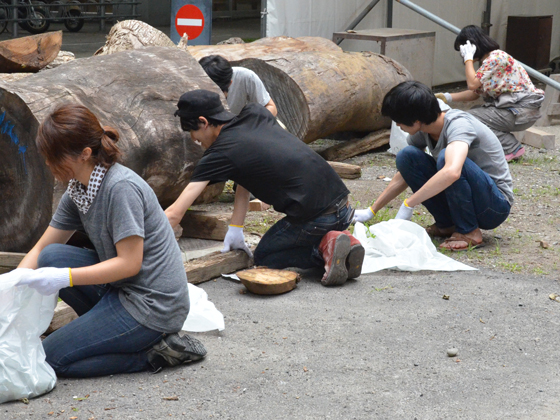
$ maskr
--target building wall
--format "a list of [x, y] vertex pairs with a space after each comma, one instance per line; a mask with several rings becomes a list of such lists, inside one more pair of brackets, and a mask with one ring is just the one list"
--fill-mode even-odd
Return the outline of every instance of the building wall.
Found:
[[[333, 32], [344, 30], [372, 0], [266, 0], [269, 13], [267, 17], [267, 36], [321, 36], [331, 39]], [[433, 85], [464, 81], [464, 69], [462, 60], [453, 47], [456, 35], [397, 2], [393, 0], [393, 28], [399, 28], [436, 31], [436, 38]], [[560, 56], [560, 0], [541, 0], [537, 1], [515, 0], [493, 0], [492, 5], [490, 35], [504, 48], [507, 28], [507, 19], [509, 15], [553, 15], [553, 29], [550, 59]], [[481, 25], [483, 12], [486, 8], [486, 0], [412, 0], [412, 2], [459, 28], [470, 24]], [[386, 27], [387, 0], [381, 0], [355, 29], [370, 29]], [[340, 46], [347, 51], [368, 51], [379, 52], [379, 44], [374, 42], [344, 40]]]

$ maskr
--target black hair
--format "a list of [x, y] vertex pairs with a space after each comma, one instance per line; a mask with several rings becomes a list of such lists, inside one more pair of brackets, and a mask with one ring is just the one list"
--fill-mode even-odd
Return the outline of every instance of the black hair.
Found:
[[210, 55], [199, 60], [199, 63], [208, 75], [219, 87], [224, 93], [228, 92], [229, 87], [233, 76], [233, 71], [231, 65], [228, 60], [218, 55]]
[[460, 46], [466, 44], [467, 39], [476, 46], [476, 51], [473, 58], [478, 61], [487, 54], [500, 48], [499, 44], [485, 33], [480, 27], [473, 25], [469, 25], [462, 29], [456, 38], [454, 45], [454, 49], [459, 52]]
[[[199, 117], [195, 118], [187, 118], [181, 117], [180, 119], [181, 127], [183, 131], [195, 131], [199, 129], [199, 126], [202, 122]], [[210, 126], [217, 127], [224, 124], [224, 122], [218, 121], [208, 117], [205, 117], [207, 120]]]
[[384, 97], [381, 112], [383, 116], [387, 116], [397, 123], [412, 126], [417, 120], [424, 124], [430, 124], [436, 121], [441, 112], [437, 99], [429, 87], [417, 81], [405, 81], [392, 88]]

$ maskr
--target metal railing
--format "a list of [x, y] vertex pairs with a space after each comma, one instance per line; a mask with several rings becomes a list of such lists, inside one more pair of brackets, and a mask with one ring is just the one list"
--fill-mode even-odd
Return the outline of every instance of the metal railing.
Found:
[[[100, 21], [100, 30], [105, 30], [105, 22], [109, 21], [139, 18], [140, 16], [136, 7], [142, 3], [138, 1], [116, 0], [112, 1], [108, 0], [100, 1], [92, 1], [78, 2], [78, 1], [58, 3], [24, 3], [8, 4], [0, 1], [0, 8], [7, 12], [0, 16], [0, 26], [4, 28], [7, 23], [12, 29], [12, 37], [18, 37], [18, 25], [31, 21], [36, 20], [35, 16], [29, 15], [24, 18], [18, 17], [18, 10], [24, 8], [28, 9], [32, 7], [44, 11], [46, 15], [41, 20], [60, 23], [71, 20], [96, 21]], [[71, 16], [66, 13], [61, 12], [65, 9], [77, 9], [81, 12], [79, 16]]]

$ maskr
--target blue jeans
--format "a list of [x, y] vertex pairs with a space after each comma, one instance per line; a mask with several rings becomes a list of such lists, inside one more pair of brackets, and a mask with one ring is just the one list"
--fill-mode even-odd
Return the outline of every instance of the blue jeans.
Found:
[[319, 252], [318, 247], [324, 235], [330, 231], [341, 231], [347, 228], [352, 221], [353, 211], [351, 207], [345, 206], [333, 213], [319, 216], [313, 220], [299, 223], [288, 217], [283, 218], [270, 228], [261, 239], [254, 253], [254, 260], [256, 265], [279, 269], [290, 267], [296, 267], [304, 269], [324, 266], [324, 261]]
[[[152, 330], [138, 323], [123, 307], [118, 296], [118, 289], [107, 285], [92, 285], [61, 289], [59, 296], [81, 316], [46, 337], [43, 344], [46, 355], [46, 360], [58, 376], [82, 378], [140, 371], [150, 369], [146, 353], [151, 347], [165, 337], [164, 333]], [[83, 267], [98, 263], [99, 259], [95, 251], [64, 245], [54, 244], [46, 247], [41, 253], [38, 260], [39, 267]]]
[[[486, 229], [493, 229], [505, 221], [509, 214], [511, 206], [490, 176], [471, 160], [467, 158], [463, 166], [460, 178], [445, 190], [422, 203], [434, 217], [436, 226], [440, 228], [446, 228], [454, 226], [457, 232], [464, 234], [471, 232], [477, 228]], [[398, 153], [396, 161], [397, 168], [410, 188], [415, 192], [419, 189], [445, 165], [445, 149], [439, 153], [437, 163], [434, 158], [418, 148], [413, 146], [407, 146]]]

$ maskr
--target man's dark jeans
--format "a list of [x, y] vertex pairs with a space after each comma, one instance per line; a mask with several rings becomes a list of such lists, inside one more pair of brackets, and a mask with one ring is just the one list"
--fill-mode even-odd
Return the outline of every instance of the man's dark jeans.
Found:
[[262, 238], [254, 253], [254, 260], [256, 265], [279, 269], [290, 267], [296, 267], [304, 269], [324, 266], [324, 260], [317, 249], [324, 235], [330, 231], [341, 231], [347, 228], [351, 222], [354, 212], [350, 206], [345, 206], [333, 213], [320, 216], [311, 221], [300, 223], [295, 222], [287, 217], [283, 218], [270, 228]]
[[[118, 294], [118, 289], [108, 285], [93, 285], [69, 287], [61, 290], [59, 296], [77, 312], [79, 318], [71, 322], [48, 336], [43, 342], [46, 359], [58, 376], [82, 378], [140, 371], [150, 369], [146, 352], [166, 335], [148, 328], [138, 323], [121, 304]], [[93, 265], [99, 262], [96, 251], [65, 245], [53, 244], [46, 247], [41, 253], [38, 260], [39, 267], [73, 268]]]
[[[486, 229], [494, 229], [506, 220], [509, 214], [511, 206], [490, 176], [467, 157], [463, 166], [460, 178], [444, 191], [422, 203], [434, 217], [436, 224], [439, 228], [446, 228], [454, 226], [457, 232], [464, 234], [471, 232], [477, 228]], [[407, 146], [398, 153], [396, 161], [397, 168], [412, 191], [416, 192], [445, 165], [445, 149], [439, 153], [437, 163], [434, 158], [418, 148], [413, 146]]]

